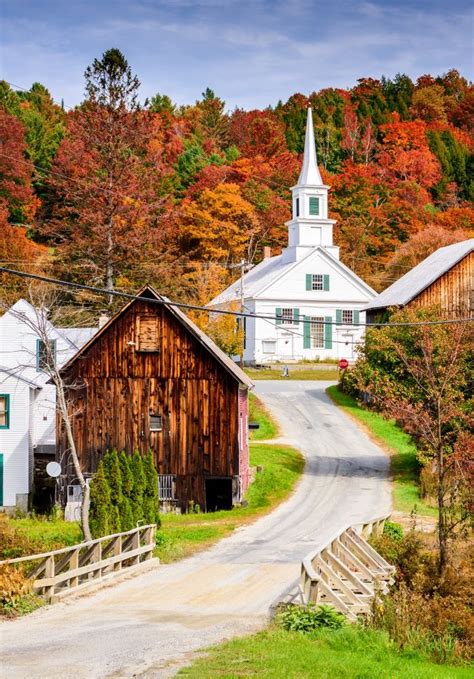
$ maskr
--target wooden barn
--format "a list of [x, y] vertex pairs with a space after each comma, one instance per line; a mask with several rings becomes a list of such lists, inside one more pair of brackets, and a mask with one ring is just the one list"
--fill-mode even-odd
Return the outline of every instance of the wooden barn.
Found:
[[440, 248], [412, 269], [381, 293], [365, 307], [368, 323], [382, 321], [387, 317], [388, 308], [439, 306], [443, 318], [464, 318], [474, 315], [474, 238]]
[[[160, 499], [186, 510], [192, 501], [207, 511], [230, 508], [241, 499], [249, 484], [248, 415], [248, 391], [254, 385], [240, 368], [224, 353], [178, 308], [159, 295], [152, 287], [147, 286], [103, 327], [62, 369], [77, 450], [83, 469], [87, 473], [94, 472], [103, 453], [108, 449], [124, 450], [129, 454], [136, 450], [144, 454], [152, 450], [159, 477]], [[67, 458], [67, 444], [63, 425], [58, 427], [58, 455], [67, 471], [66, 483], [74, 483], [72, 467]]]

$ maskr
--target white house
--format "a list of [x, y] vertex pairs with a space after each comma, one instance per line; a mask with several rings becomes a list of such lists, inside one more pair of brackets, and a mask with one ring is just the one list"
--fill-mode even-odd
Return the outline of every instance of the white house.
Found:
[[[38, 311], [22, 298], [12, 306], [0, 319], [0, 507], [26, 509], [33, 484], [33, 470], [34, 458], [55, 455], [56, 398], [54, 385], [47, 383], [49, 377], [42, 368], [45, 358], [44, 343], [28, 324], [28, 319], [36, 325]], [[96, 332], [97, 328], [56, 328], [49, 324], [48, 335], [58, 364], [62, 365]]]
[[244, 299], [244, 310], [257, 318], [245, 318], [245, 343], [244, 360], [246, 364], [262, 364], [274, 361], [285, 361], [345, 358], [352, 361], [355, 357], [355, 347], [363, 339], [364, 329], [358, 323], [365, 323], [365, 313], [360, 310], [375, 297], [376, 292], [339, 260], [339, 249], [333, 242], [333, 220], [328, 218], [328, 186], [324, 185], [318, 168], [311, 109], [308, 109], [303, 166], [297, 183], [292, 189], [293, 218], [288, 222], [288, 245], [280, 255], [266, 258], [210, 302], [210, 306], [225, 308], [230, 303]]

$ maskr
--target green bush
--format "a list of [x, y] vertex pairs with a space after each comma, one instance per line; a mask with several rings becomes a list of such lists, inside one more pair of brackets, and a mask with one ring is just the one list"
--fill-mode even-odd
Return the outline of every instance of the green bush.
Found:
[[146, 524], [150, 524], [155, 523], [159, 525], [159, 505], [158, 482], [158, 475], [154, 464], [152, 451], [150, 451], [143, 459], [143, 468], [145, 480], [143, 503], [143, 510], [144, 520]]
[[117, 451], [115, 449], [106, 452], [103, 458], [104, 471], [110, 491], [110, 498], [111, 502], [109, 514], [109, 530], [113, 533], [118, 533], [125, 529], [122, 526], [121, 511], [122, 503], [122, 478], [121, 467]]
[[133, 480], [133, 484], [131, 497], [131, 501], [134, 523], [136, 526], [138, 522], [144, 521], [143, 503], [146, 484], [146, 481], [143, 464], [143, 459], [139, 452], [135, 451], [130, 460], [130, 464]]
[[343, 615], [330, 606], [321, 605], [317, 606], [310, 604], [306, 606], [291, 604], [287, 604], [277, 616], [277, 623], [287, 631], [309, 633], [321, 628], [340, 629], [346, 624], [346, 620]]
[[96, 472], [93, 476], [90, 486], [90, 513], [89, 518], [91, 534], [95, 538], [110, 534], [110, 523], [111, 495], [109, 485], [105, 474], [103, 462], [101, 461]]
[[397, 541], [402, 541], [404, 534], [403, 527], [398, 523], [394, 522], [386, 521], [384, 525], [383, 534]]
[[135, 527], [132, 507], [133, 481], [133, 477], [130, 465], [130, 459], [123, 450], [119, 456], [119, 460], [121, 472], [122, 484], [122, 495], [120, 511], [121, 517], [122, 530], [126, 531], [130, 530]]

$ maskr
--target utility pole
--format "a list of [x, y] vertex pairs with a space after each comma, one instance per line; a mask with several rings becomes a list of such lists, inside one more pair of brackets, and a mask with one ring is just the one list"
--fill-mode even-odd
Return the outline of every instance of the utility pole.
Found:
[[[244, 275], [252, 266], [249, 262], [244, 259], [241, 259], [240, 263], [230, 266], [230, 268], [240, 268], [240, 312], [243, 314], [245, 310]], [[245, 336], [245, 317], [240, 315], [239, 323], [239, 327], [242, 331], [242, 340], [240, 344], [239, 361], [239, 365], [243, 370], [244, 364]]]

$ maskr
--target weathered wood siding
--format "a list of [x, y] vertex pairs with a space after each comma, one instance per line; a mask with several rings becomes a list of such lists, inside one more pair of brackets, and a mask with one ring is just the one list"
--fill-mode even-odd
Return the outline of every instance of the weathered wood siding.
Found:
[[406, 306], [419, 307], [440, 306], [444, 317], [460, 318], [469, 316], [474, 310], [474, 254], [471, 253], [435, 281]]
[[[240, 460], [247, 466], [244, 453], [239, 456], [239, 426], [242, 404], [239, 410], [239, 384], [179, 321], [164, 307], [138, 300], [122, 313], [89, 348], [86, 353], [72, 364], [65, 375], [66, 383], [76, 386], [67, 390], [73, 420], [73, 429], [80, 459], [85, 471], [94, 472], [102, 454], [108, 449], [114, 448], [131, 453], [137, 449], [143, 454], [152, 449], [158, 474], [176, 474], [176, 493], [184, 509], [190, 500], [205, 506], [205, 476], [239, 476]], [[150, 431], [150, 414], [161, 415], [162, 431]], [[59, 454], [66, 449], [65, 431], [59, 431]], [[159, 351], [152, 351], [154, 331]]]

